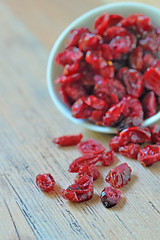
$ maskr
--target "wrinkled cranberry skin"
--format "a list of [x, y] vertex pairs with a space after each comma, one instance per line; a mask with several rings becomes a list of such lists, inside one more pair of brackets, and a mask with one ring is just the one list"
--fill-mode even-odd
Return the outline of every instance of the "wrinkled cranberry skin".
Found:
[[54, 178], [49, 174], [40, 174], [38, 175], [37, 175], [36, 179], [36, 183], [37, 185], [42, 191], [49, 192], [54, 190], [55, 182]]
[[158, 95], [159, 97], [160, 95], [160, 74], [156, 68], [155, 67], [151, 67], [147, 69], [144, 75], [144, 86], [148, 89], [154, 91], [154, 93]]
[[152, 91], [148, 93], [147, 93], [143, 99], [142, 104], [145, 116], [145, 118], [148, 118], [156, 114], [156, 108], [157, 106], [156, 99], [155, 95], [153, 91]]
[[150, 130], [151, 135], [151, 139], [152, 143], [155, 143], [160, 142], [160, 125], [159, 124], [155, 124], [157, 125], [154, 125], [149, 128]]
[[92, 138], [89, 139], [89, 140], [82, 142], [77, 145], [77, 147], [79, 150], [81, 152], [85, 154], [88, 153], [98, 154], [104, 152], [105, 150], [105, 149], [100, 142], [99, 142]]
[[116, 152], [118, 152], [120, 145], [121, 147], [120, 142], [121, 138], [118, 136], [113, 137], [109, 142], [109, 146], [110, 148], [111, 149]]
[[110, 166], [115, 160], [115, 155], [113, 150], [110, 151], [106, 152], [105, 152], [101, 154], [99, 160], [103, 166]]
[[79, 178], [84, 176], [86, 175], [90, 177], [93, 177], [93, 181], [94, 181], [100, 177], [100, 173], [95, 165], [85, 165], [83, 166], [79, 169], [78, 174]]
[[71, 30], [71, 31], [66, 41], [67, 47], [67, 48], [71, 46], [76, 47], [78, 47], [78, 43], [80, 39], [83, 35], [83, 34], [88, 33], [90, 32], [88, 28], [82, 27], [83, 28], [75, 29]]
[[85, 102], [85, 98], [83, 97], [80, 98], [73, 104], [71, 110], [72, 108], [72, 116], [79, 119], [79, 118], [82, 119], [88, 118], [91, 114], [92, 112], [92, 108], [88, 106]]
[[105, 187], [101, 193], [101, 201], [106, 208], [110, 208], [116, 206], [119, 201], [122, 193], [121, 190], [112, 188], [113, 187], [107, 187], [109, 186]]
[[83, 136], [81, 135], [83, 134], [78, 134], [80, 135], [68, 135], [62, 136], [58, 138], [54, 138], [53, 141], [53, 143], [57, 144], [61, 146], [73, 146], [78, 144], [81, 140]]
[[65, 66], [67, 64], [72, 64], [76, 62], [76, 61], [80, 61], [83, 57], [83, 53], [77, 48], [75, 47], [72, 47], [65, 49], [64, 52], [58, 53], [55, 58], [55, 61], [59, 64], [63, 66]]
[[123, 155], [133, 159], [137, 159], [137, 156], [140, 150], [140, 146], [138, 144], [134, 144], [132, 143], [130, 144], [125, 146], [121, 146], [119, 149], [119, 153]]
[[143, 51], [141, 47], [140, 46], [136, 48], [132, 51], [132, 52], [129, 57], [129, 64], [131, 68], [137, 70], [137, 71], [141, 71], [141, 70], [143, 66]]
[[100, 110], [106, 110], [108, 108], [108, 104], [105, 100], [95, 97], [97, 96], [91, 95], [87, 97], [85, 101], [85, 103], [89, 106], [90, 106], [95, 109]]
[[124, 84], [126, 88], [127, 93], [131, 96], [134, 97], [138, 98], [142, 94], [143, 88], [144, 82], [143, 84], [143, 79], [141, 73], [137, 71], [134, 69], [129, 69], [129, 70], [125, 72], [123, 79]]
[[108, 110], [103, 118], [103, 125], [106, 126], [110, 126], [114, 124], [120, 117], [124, 111], [125, 107], [125, 102], [120, 102], [114, 105]]
[[69, 168], [69, 172], [78, 172], [81, 167], [85, 165], [91, 165], [96, 164], [99, 160], [99, 155], [96, 155], [92, 153], [87, 153], [89, 154], [85, 154], [82, 156], [77, 158], [70, 164]]
[[141, 118], [136, 116], [132, 116], [130, 117], [126, 117], [121, 121], [117, 127], [118, 131], [119, 132], [120, 132], [125, 129], [128, 128], [137, 126], [141, 126], [142, 122], [143, 122], [143, 118]]
[[144, 148], [139, 151], [138, 155], [138, 159], [142, 165], [146, 166], [147, 167], [153, 166], [152, 165], [152, 164], [160, 160], [160, 146], [154, 145], [148, 145], [144, 147]]
[[143, 115], [144, 115], [142, 106], [140, 101], [136, 98], [130, 96], [127, 96], [123, 97], [121, 101], [124, 101], [125, 103], [125, 107], [124, 114], [123, 112], [124, 117], [138, 117], [142, 119], [143, 119]]
[[120, 142], [121, 146], [123, 146], [129, 143], [140, 143], [149, 142], [151, 140], [151, 136], [150, 132], [148, 128], [135, 127], [131, 127], [131, 128], [124, 129], [124, 130], [120, 132], [119, 136], [120, 138]]
[[86, 201], [92, 198], [93, 194], [93, 178], [91, 178], [87, 176], [84, 176], [75, 181], [75, 183], [74, 183], [67, 188], [66, 190], [64, 189], [61, 190], [61, 194], [63, 198], [69, 200], [73, 202], [81, 202]]
[[130, 167], [129, 167], [127, 163], [123, 163], [112, 169], [110, 171], [106, 177], [105, 179], [112, 187], [119, 188], [123, 187], [130, 181], [131, 175], [131, 171], [132, 171]]

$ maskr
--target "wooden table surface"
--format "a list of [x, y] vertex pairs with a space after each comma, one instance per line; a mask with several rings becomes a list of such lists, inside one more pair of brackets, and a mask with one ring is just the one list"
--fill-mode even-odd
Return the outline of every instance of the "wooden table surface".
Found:
[[[112, 137], [104, 134], [95, 133], [72, 124], [69, 120], [65, 119], [52, 103], [46, 85], [46, 66], [50, 50], [56, 39], [63, 29], [74, 19], [90, 9], [114, 1], [96, 0], [22, 0], [0, 0], [0, 52], [0, 136], [0, 240], [33, 240], [37, 239], [50, 240], [58, 239], [62, 240], [81, 239], [148, 240], [160, 240], [160, 195], [159, 178], [160, 164], [156, 163], [151, 168], [145, 168], [136, 161], [119, 156], [113, 166], [126, 161], [133, 168], [132, 178], [129, 184], [122, 189], [123, 195], [119, 204], [111, 209], [105, 209], [101, 203], [99, 197], [101, 191], [105, 185], [104, 178], [111, 167], [100, 168], [102, 177], [94, 183], [95, 193], [90, 201], [78, 204], [71, 203], [63, 199], [59, 194], [60, 188], [65, 188], [72, 183], [76, 175], [66, 171], [71, 161], [80, 155], [76, 147], [59, 148], [52, 143], [53, 137], [80, 132], [84, 135], [84, 140], [92, 137], [100, 141], [108, 150], [108, 142]], [[56, 181], [55, 193], [47, 194], [43, 193], [37, 188], [35, 181], [37, 173], [51, 173]], [[160, 8], [160, 2], [156, 0], [145, 0], [140, 2], [148, 3]]]

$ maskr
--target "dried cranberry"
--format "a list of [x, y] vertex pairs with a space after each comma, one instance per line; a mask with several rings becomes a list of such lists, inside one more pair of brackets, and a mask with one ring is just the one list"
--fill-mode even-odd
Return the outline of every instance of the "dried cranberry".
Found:
[[113, 59], [112, 54], [110, 48], [108, 44], [102, 44], [101, 47], [102, 52], [102, 56], [103, 56], [105, 60], [112, 60]]
[[53, 141], [53, 143], [57, 144], [61, 146], [73, 146], [78, 144], [81, 140], [83, 136], [81, 135], [83, 134], [78, 134], [80, 135], [70, 135], [62, 136], [58, 138], [54, 138]]
[[139, 45], [138, 47], [134, 49], [131, 53], [129, 57], [129, 64], [131, 68], [136, 70], [139, 71], [142, 69], [143, 65], [143, 51], [141, 47]]
[[133, 159], [137, 159], [137, 156], [139, 152], [140, 148], [141, 147], [137, 144], [132, 143], [130, 144], [125, 146], [121, 146], [119, 149], [119, 153], [123, 155]]
[[149, 68], [148, 68], [144, 75], [144, 86], [148, 89], [154, 91], [154, 93], [158, 95], [159, 97], [160, 95], [160, 74], [156, 68], [155, 67], [151, 67]]
[[113, 169], [112, 168], [106, 177], [105, 180], [111, 184], [111, 186], [116, 187], [114, 188], [119, 188], [123, 187], [130, 181], [131, 175], [131, 171], [132, 171], [130, 167], [129, 167], [127, 163], [124, 163], [119, 165]]
[[159, 35], [152, 31], [153, 32], [149, 32], [147, 36], [143, 39], [140, 39], [139, 44], [140, 42], [140, 44], [143, 48], [152, 52], [154, 52], [158, 51], [158, 50], [160, 47], [160, 35]]
[[95, 30], [95, 32], [101, 35], [103, 35], [107, 28], [115, 25], [123, 19], [123, 17], [117, 14], [112, 14], [108, 15], [105, 13], [102, 14], [102, 15], [97, 18], [96, 18], [94, 26]]
[[151, 141], [154, 143], [160, 142], [160, 125], [158, 124], [156, 125], [154, 125], [150, 127], [151, 137]]
[[101, 40], [100, 36], [92, 33], [85, 33], [81, 38], [79, 41], [78, 46], [79, 44], [79, 48], [82, 52], [86, 52], [90, 50], [96, 50], [94, 49], [98, 48], [99, 44]]
[[77, 48], [75, 47], [71, 47], [66, 49], [65, 48], [64, 52], [58, 53], [55, 58], [55, 61], [59, 64], [65, 66], [67, 64], [72, 64], [76, 62], [76, 61], [80, 61], [83, 57], [83, 53]]
[[88, 28], [82, 27], [83, 28], [75, 29], [71, 30], [71, 31], [66, 41], [67, 47], [74, 46], [78, 47], [78, 42], [82, 35], [83, 37], [83, 34], [88, 33], [90, 32]]
[[112, 188], [113, 187], [107, 187], [109, 186], [105, 187], [101, 193], [101, 201], [106, 208], [110, 208], [116, 205], [119, 201], [122, 193], [121, 190]]
[[72, 102], [77, 100], [82, 97], [86, 96], [87, 94], [84, 88], [80, 83], [81, 82], [74, 82], [65, 84], [62, 85], [65, 93], [69, 99], [71, 99]]
[[86, 176], [84, 176], [75, 181], [75, 183], [69, 186], [66, 190], [64, 189], [61, 190], [61, 194], [63, 198], [69, 200], [73, 202], [81, 202], [86, 201], [92, 198], [93, 194], [93, 178]]
[[[118, 124], [117, 128], [119, 132], [120, 132], [125, 129], [128, 128], [137, 126], [141, 126], [142, 122], [143, 122], [143, 118], [142, 118], [135, 116], [128, 116], [130, 117], [126, 117]], [[135, 105], [134, 107], [136, 107]]]
[[142, 93], [143, 89], [143, 79], [141, 73], [137, 71], [134, 69], [128, 69], [130, 70], [126, 71], [123, 77], [123, 81], [126, 88], [127, 93], [133, 97], [139, 98]]
[[84, 119], [89, 117], [90, 116], [92, 112], [92, 108], [88, 106], [85, 102], [85, 98], [83, 97], [80, 98], [73, 104], [71, 110], [72, 108], [72, 116], [76, 118]]
[[156, 108], [157, 106], [156, 99], [155, 95], [153, 91], [152, 91], [148, 93], [147, 93], [143, 99], [142, 104], [145, 116], [145, 118], [148, 118], [156, 114]]
[[108, 110], [103, 118], [103, 125], [106, 126], [110, 126], [114, 124], [121, 116], [122, 115], [125, 108], [125, 102], [120, 102], [114, 105]]
[[124, 130], [120, 132], [119, 137], [120, 137], [120, 141], [121, 147], [123, 144], [123, 146], [129, 143], [142, 143], [147, 142], [151, 140], [151, 136], [150, 132], [148, 128], [134, 127], [129, 127], [131, 128], [124, 129]]
[[73, 74], [68, 76], [64, 75], [59, 76], [56, 80], [55, 82], [56, 84], [61, 83], [70, 83], [75, 82], [81, 79], [82, 78], [82, 74], [80, 73], [75, 73]]
[[115, 159], [115, 155], [113, 150], [110, 151], [106, 152], [105, 152], [101, 154], [99, 160], [102, 164], [104, 166], [109, 166], [113, 163]]
[[120, 145], [121, 147], [120, 142], [121, 138], [118, 136], [116, 136], [112, 138], [109, 142], [109, 146], [113, 151], [118, 152]]
[[108, 107], [108, 105], [106, 101], [102, 99], [95, 97], [97, 96], [91, 95], [87, 97], [85, 101], [85, 103], [89, 106], [90, 106], [95, 109], [100, 110], [106, 110]]
[[104, 36], [105, 40], [109, 42], [114, 38], [118, 36], [125, 36], [127, 32], [125, 28], [116, 26], [113, 26], [109, 28], [104, 32]]
[[105, 149], [100, 142], [99, 142], [92, 138], [89, 139], [89, 140], [82, 142], [77, 145], [77, 148], [83, 153], [90, 153], [97, 154], [101, 153], [105, 151]]
[[107, 110], [93, 110], [91, 116], [90, 114], [89, 120], [92, 122], [94, 122], [98, 125], [102, 125], [103, 116], [105, 115], [106, 111]]
[[36, 179], [36, 183], [37, 185], [42, 191], [49, 192], [54, 190], [55, 182], [54, 178], [50, 175], [52, 174], [41, 174], [37, 175]]
[[130, 96], [126, 96], [120, 100], [125, 102], [125, 107], [124, 114], [123, 112], [124, 117], [138, 117], [142, 119], [143, 119], [143, 115], [144, 115], [142, 106], [139, 100], [136, 98]]
[[150, 166], [155, 162], [159, 161], [160, 159], [160, 146], [152, 145], [148, 145], [146, 146], [142, 149], [139, 151], [138, 155], [138, 159], [141, 163], [142, 164], [145, 166], [149, 167]]
[[99, 178], [100, 174], [100, 173], [95, 165], [85, 165], [83, 166], [79, 169], [78, 174], [79, 178], [84, 176], [86, 175], [90, 177], [93, 177], [93, 181]]
[[150, 53], [146, 53], [145, 55], [144, 53], [143, 60], [143, 71], [146, 71], [148, 67], [151, 67], [152, 66], [155, 59], [153, 55]]
[[82, 156], [77, 158], [70, 164], [69, 168], [69, 172], [78, 172], [81, 167], [85, 165], [89, 165], [96, 164], [99, 160], [99, 156], [92, 153], [88, 153], [90, 154], [85, 154]]

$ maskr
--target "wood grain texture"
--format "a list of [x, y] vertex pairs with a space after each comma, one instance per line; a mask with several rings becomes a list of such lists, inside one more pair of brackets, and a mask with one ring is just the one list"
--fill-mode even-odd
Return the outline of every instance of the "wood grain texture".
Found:
[[[72, 183], [77, 174], [66, 172], [71, 161], [80, 155], [76, 147], [59, 148], [52, 143], [52, 138], [66, 134], [75, 133], [82, 133], [85, 139], [92, 137], [98, 140], [108, 149], [108, 142], [112, 136], [96, 133], [83, 129], [71, 123], [60, 114], [51, 101], [46, 85], [46, 67], [49, 54], [49, 50], [59, 34], [72, 20], [88, 10], [97, 6], [112, 1], [104, 1], [88, 0], [78, 1], [70, 0], [68, 5], [68, 1], [62, 0], [33, 0], [13, 0], [0, 0], [0, 14], [1, 18], [0, 25], [1, 34], [0, 45], [0, 119], [0, 223], [0, 239], [7, 240], [45, 240], [97, 239], [122, 240], [160, 240], [160, 203], [159, 178], [160, 164], [156, 163], [150, 168], [145, 168], [140, 164], [117, 154], [117, 159], [113, 167], [122, 162], [127, 162], [133, 170], [132, 178], [129, 184], [122, 189], [123, 195], [119, 204], [113, 209], [105, 209], [102, 205], [99, 198], [100, 192], [105, 186], [104, 177], [112, 167], [99, 167], [102, 177], [94, 183], [95, 193], [90, 201], [78, 204], [74, 204], [62, 199], [59, 193], [61, 188], [65, 188]], [[36, 187], [35, 180], [37, 174], [47, 172], [52, 174], [56, 181], [55, 192], [48, 194], [43, 193]], [[160, 7], [158, 1], [141, 1]]]

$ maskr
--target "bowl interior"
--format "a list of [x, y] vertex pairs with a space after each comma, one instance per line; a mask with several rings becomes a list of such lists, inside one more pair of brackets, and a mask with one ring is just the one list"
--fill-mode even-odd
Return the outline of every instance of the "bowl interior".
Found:
[[[64, 104], [60, 98], [58, 91], [59, 85], [55, 84], [55, 80], [58, 76], [62, 74], [63, 68], [57, 64], [56, 64], [54, 60], [57, 53], [63, 50], [65, 45], [65, 41], [69, 33], [72, 29], [77, 28], [84, 26], [92, 30], [95, 18], [99, 16], [104, 12], [107, 12], [108, 14], [115, 13], [119, 14], [125, 17], [133, 13], [141, 13], [152, 18], [152, 23], [156, 26], [158, 26], [158, 19], [160, 19], [160, 10], [156, 8], [149, 5], [138, 3], [124, 2], [116, 3], [104, 5], [89, 11], [81, 16], [75, 20], [60, 34], [53, 47], [50, 54], [48, 62], [47, 71], [47, 83], [49, 92], [52, 99], [57, 108], [61, 111], [62, 114], [71, 120], [71, 121], [89, 129], [92, 130], [105, 133], [116, 133], [118, 129], [110, 127], [97, 126], [91, 123], [86, 120], [77, 119], [71, 116], [71, 109]], [[152, 117], [147, 119], [143, 122], [143, 126], [147, 126], [152, 124], [160, 119], [160, 112]]]

